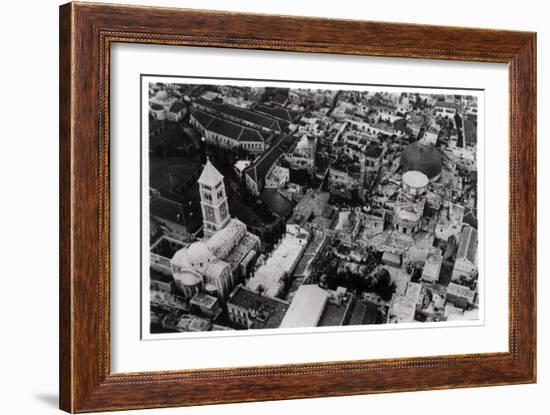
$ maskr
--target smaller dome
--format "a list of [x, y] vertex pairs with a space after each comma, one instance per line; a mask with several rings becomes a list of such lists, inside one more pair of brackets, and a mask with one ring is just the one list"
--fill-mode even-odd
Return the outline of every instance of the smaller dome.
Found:
[[420, 189], [425, 187], [428, 185], [429, 181], [428, 177], [423, 173], [419, 171], [414, 170], [410, 170], [403, 174], [403, 181], [405, 185], [415, 189]]
[[166, 100], [168, 97], [168, 93], [164, 90], [159, 90], [156, 95], [156, 98], [159, 100]]
[[411, 171], [418, 171], [424, 174], [431, 180], [437, 180], [442, 170], [442, 156], [438, 149], [432, 145], [422, 143], [418, 141], [407, 146], [402, 153], [400, 161], [404, 173]]
[[192, 266], [196, 269], [202, 272], [207, 268], [211, 260], [212, 256], [210, 250], [206, 244], [201, 241], [197, 241], [199, 242], [195, 242], [188, 247], [187, 254], [189, 260]]

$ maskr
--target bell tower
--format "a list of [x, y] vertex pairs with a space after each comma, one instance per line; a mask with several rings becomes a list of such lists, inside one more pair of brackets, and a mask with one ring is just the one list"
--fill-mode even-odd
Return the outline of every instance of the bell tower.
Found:
[[201, 175], [198, 179], [201, 203], [201, 208], [204, 228], [203, 232], [206, 237], [210, 237], [215, 232], [225, 227], [230, 219], [227, 198], [222, 175], [211, 163], [208, 159]]

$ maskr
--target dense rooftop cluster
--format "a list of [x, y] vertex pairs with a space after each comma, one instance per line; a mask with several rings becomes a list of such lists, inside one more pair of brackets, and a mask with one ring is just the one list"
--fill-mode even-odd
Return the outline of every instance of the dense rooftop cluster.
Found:
[[477, 178], [477, 97], [468, 95], [418, 93], [411, 89], [398, 93], [371, 89], [315, 89], [150, 83], [149, 89], [149, 177], [151, 333], [227, 330], [267, 329], [376, 324], [435, 322], [478, 319], [479, 301]]

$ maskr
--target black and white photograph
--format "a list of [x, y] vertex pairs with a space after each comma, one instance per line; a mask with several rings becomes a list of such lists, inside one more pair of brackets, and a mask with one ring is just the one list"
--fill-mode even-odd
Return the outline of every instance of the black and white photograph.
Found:
[[430, 323], [441, 326], [480, 320], [483, 298], [483, 258], [478, 169], [482, 170], [482, 104], [483, 90], [385, 85], [327, 84], [255, 80], [142, 76], [142, 258], [142, 286], [149, 301], [141, 306], [149, 324], [143, 330], [149, 335], [230, 330], [349, 328]]
[[545, 294], [550, 293], [550, 196], [545, 184], [550, 181], [550, 105], [550, 27], [546, 2], [458, 2], [396, 0], [385, 4], [358, 1], [224, 0], [32, 0], [4, 3], [2, 28], [3, 130], [2, 163], [2, 302], [2, 414], [11, 415], [107, 414], [114, 412], [142, 415], [281, 415], [398, 414], [409, 415], [544, 414], [550, 405], [550, 307]]

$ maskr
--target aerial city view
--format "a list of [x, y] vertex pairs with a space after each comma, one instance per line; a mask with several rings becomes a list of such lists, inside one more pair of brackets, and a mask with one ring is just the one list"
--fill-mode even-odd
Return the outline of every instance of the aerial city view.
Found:
[[309, 328], [404, 323], [470, 321], [479, 319], [477, 146], [478, 98], [466, 91], [416, 92], [414, 88], [359, 88], [345, 85], [302, 88], [296, 82], [278, 86], [232, 86], [230, 81], [217, 85], [205, 78], [201, 84], [148, 82], [147, 127], [142, 139], [149, 156], [148, 186], [149, 206], [143, 209], [149, 232], [149, 270], [144, 270], [150, 301], [150, 334], [231, 330]]

